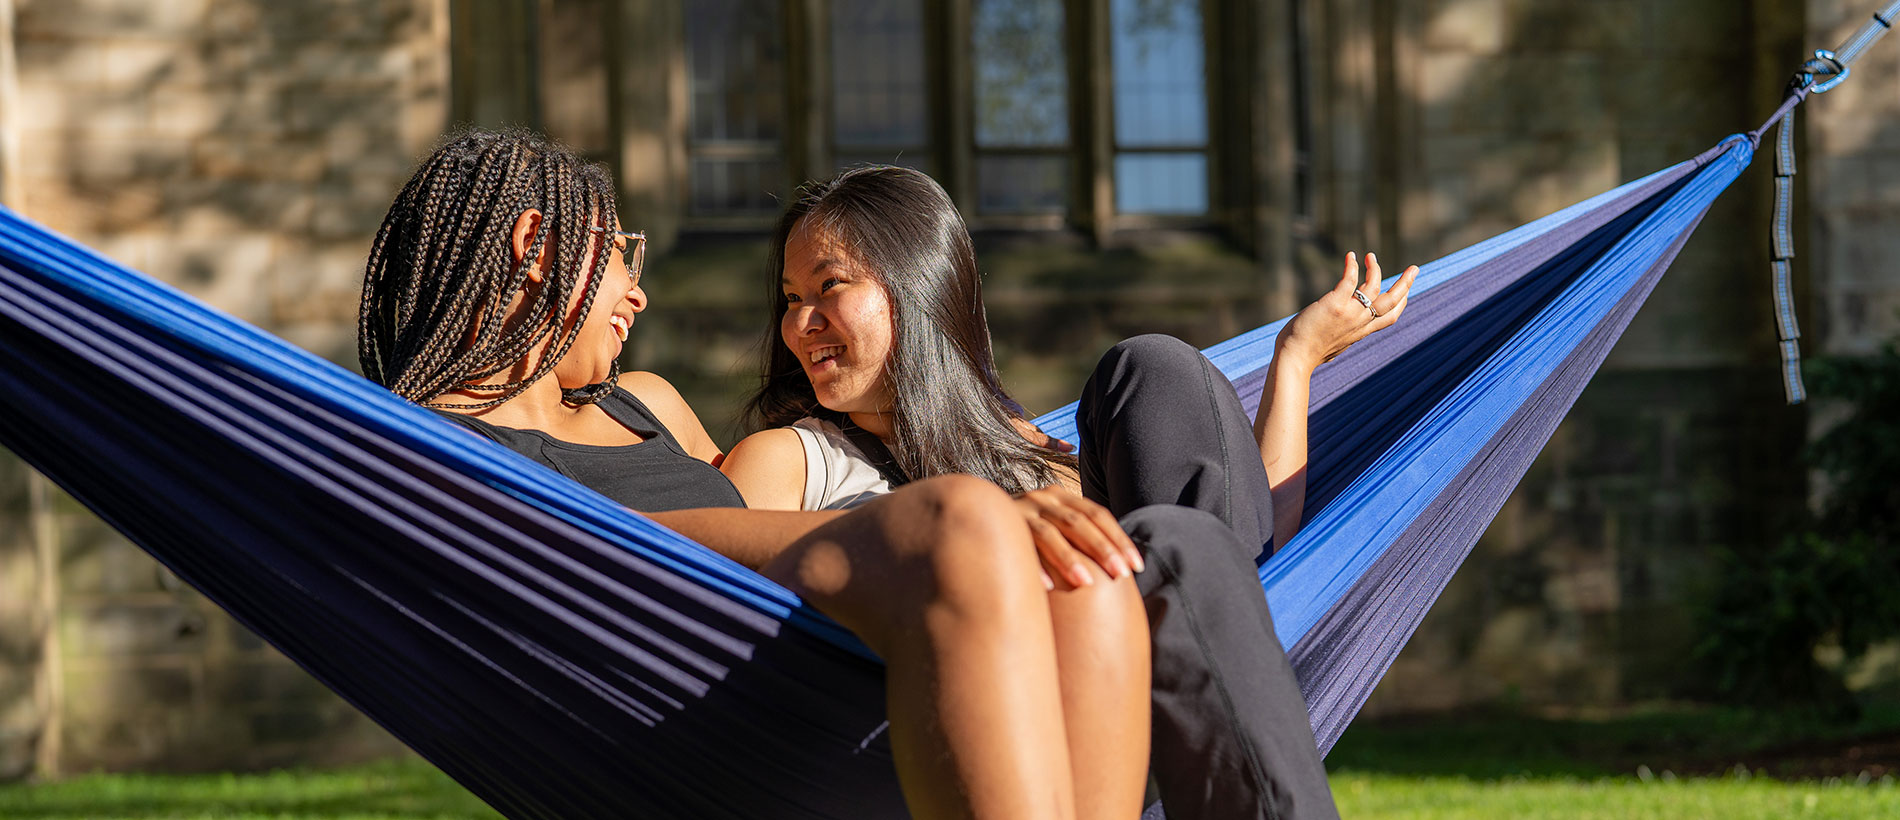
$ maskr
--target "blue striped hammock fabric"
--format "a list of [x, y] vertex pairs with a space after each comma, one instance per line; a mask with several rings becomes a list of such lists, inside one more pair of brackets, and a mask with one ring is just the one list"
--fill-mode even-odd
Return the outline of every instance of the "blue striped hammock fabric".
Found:
[[[3, 209], [0, 216], [0, 441], [380, 724], [510, 817], [897, 817], [906, 814], [883, 742], [882, 666], [850, 635], [765, 579], [501, 447], [472, 437], [343, 369], [222, 314]], [[1301, 680], [1322, 750], [1338, 738], [1710, 205], [1751, 161], [1753, 140], [1738, 135], [1698, 157], [1423, 266], [1404, 320], [1320, 369], [1314, 378], [1307, 526], [1259, 569], [1281, 636]], [[1252, 405], [1281, 323], [1274, 323], [1207, 351]], [[1073, 439], [1073, 406], [1037, 420], [1052, 434]]]

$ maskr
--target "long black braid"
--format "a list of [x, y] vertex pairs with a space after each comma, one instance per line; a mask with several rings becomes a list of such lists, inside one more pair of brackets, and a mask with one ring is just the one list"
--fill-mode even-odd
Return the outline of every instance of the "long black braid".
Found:
[[[588, 315], [609, 259], [606, 240], [588, 228], [610, 228], [615, 209], [613, 184], [602, 167], [583, 161], [566, 148], [526, 131], [466, 131], [453, 135], [426, 160], [398, 194], [378, 232], [368, 258], [359, 321], [359, 357], [364, 375], [411, 401], [431, 406], [473, 409], [493, 406], [511, 399], [551, 371], [578, 338], [582, 322], [565, 325], [567, 307], [577, 287], [583, 287], [579, 316]], [[544, 215], [522, 263], [515, 263], [511, 251], [511, 232], [519, 215], [532, 207]], [[553, 341], [532, 372], [517, 380], [491, 386], [471, 383], [515, 367], [539, 345]], [[563, 394], [570, 403], [592, 403], [612, 391], [618, 364], [605, 382]], [[540, 285], [530, 288], [526, 269], [552, 241], [551, 266]], [[496, 397], [477, 403], [443, 403], [436, 400], [451, 390], [493, 392]], [[506, 321], [509, 301], [525, 288], [531, 300], [515, 322]], [[591, 248], [591, 269], [581, 270]]]

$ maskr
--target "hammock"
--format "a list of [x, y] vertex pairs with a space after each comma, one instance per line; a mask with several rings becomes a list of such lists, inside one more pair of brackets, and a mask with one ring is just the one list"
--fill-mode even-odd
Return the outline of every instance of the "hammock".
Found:
[[[387, 729], [511, 818], [638, 816], [771, 817], [904, 816], [882, 728], [881, 667], [858, 641], [775, 584], [501, 447], [472, 437], [351, 373], [282, 342], [1, 209], [0, 216], [0, 441]], [[1710, 204], [1751, 161], [1753, 140], [1735, 136], [1696, 158], [1424, 266], [1404, 321], [1319, 370], [1314, 381], [1307, 527], [1259, 570], [1281, 635], [1303, 685], [1322, 750], [1338, 737]], [[1245, 397], [1256, 398], [1279, 322], [1208, 351]], [[1038, 420], [1050, 433], [1071, 438], [1073, 406]]]
[[[859, 641], [778, 586], [494, 443], [479, 439], [347, 372], [0, 209], [0, 441], [312, 674], [497, 809], [512, 817], [905, 817], [885, 743], [881, 666]], [[1324, 752], [1337, 739], [1710, 206], [1750, 163], [1761, 132], [1781, 121], [1775, 271], [1789, 399], [1800, 399], [1786, 261], [1792, 108], [1846, 78], [1851, 61], [1892, 26], [1900, 0], [1891, 0], [1835, 52], [1815, 52], [1768, 123], [1689, 160], [1423, 266], [1403, 322], [1360, 343], [1313, 377], [1306, 526], [1259, 567], [1261, 579]], [[1206, 351], [1252, 406], [1282, 320]], [[1036, 421], [1056, 437], [1074, 439], [1073, 404]]]

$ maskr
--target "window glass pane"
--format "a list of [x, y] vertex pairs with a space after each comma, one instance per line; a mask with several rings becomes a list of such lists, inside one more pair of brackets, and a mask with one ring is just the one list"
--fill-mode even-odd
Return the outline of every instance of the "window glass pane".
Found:
[[777, 194], [785, 188], [783, 165], [777, 158], [755, 159], [705, 158], [694, 157], [689, 169], [691, 211], [702, 214], [770, 214], [779, 211], [782, 199]]
[[838, 147], [921, 146], [927, 143], [927, 127], [922, 0], [834, 0], [831, 11], [831, 32], [834, 142]]
[[975, 0], [972, 19], [973, 63], [975, 70], [975, 140], [978, 148], [1063, 146], [1068, 142], [1063, 0]]
[[1206, 212], [1208, 205], [1206, 156], [1198, 153], [1121, 153], [1114, 160], [1116, 210], [1126, 213], [1170, 214], [1201, 214]]
[[1198, 147], [1206, 144], [1207, 132], [1203, 34], [1199, 0], [1112, 0], [1111, 12], [1115, 134], [1117, 147]]
[[978, 210], [989, 213], [1044, 213], [1065, 211], [1067, 203], [1069, 165], [1066, 157], [1039, 155], [987, 155], [976, 160], [978, 180]]
[[697, 0], [686, 5], [686, 23], [691, 81], [691, 136], [697, 140], [777, 140], [782, 133], [783, 61], [778, 4], [751, 0]]
[[934, 165], [922, 151], [906, 151], [901, 153], [893, 152], [837, 153], [835, 157], [836, 171], [862, 165], [893, 165], [914, 169], [935, 177]]

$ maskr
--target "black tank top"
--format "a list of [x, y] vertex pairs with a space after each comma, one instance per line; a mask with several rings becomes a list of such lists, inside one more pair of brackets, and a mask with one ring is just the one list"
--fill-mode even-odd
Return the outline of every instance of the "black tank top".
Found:
[[468, 415], [437, 409], [438, 414], [551, 468], [625, 506], [643, 512], [710, 507], [745, 507], [744, 501], [734, 485], [716, 468], [687, 454], [674, 437], [638, 399], [623, 389], [616, 389], [596, 404], [617, 422], [647, 439], [634, 445], [605, 446], [578, 444], [557, 439], [541, 431], [500, 427]]

